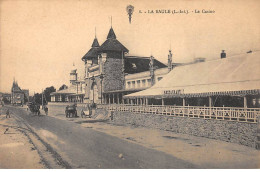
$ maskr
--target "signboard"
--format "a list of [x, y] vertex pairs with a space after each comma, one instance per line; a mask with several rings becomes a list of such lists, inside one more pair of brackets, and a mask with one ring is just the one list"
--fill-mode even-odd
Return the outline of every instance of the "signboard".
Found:
[[164, 90], [163, 93], [165, 95], [170, 95], [183, 94], [184, 93], [184, 89], [179, 89], [175, 90]]

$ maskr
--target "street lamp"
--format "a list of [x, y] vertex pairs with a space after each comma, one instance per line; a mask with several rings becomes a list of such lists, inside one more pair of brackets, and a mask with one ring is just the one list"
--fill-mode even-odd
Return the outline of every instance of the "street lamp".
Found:
[[104, 78], [104, 74], [102, 73], [100, 74], [101, 88], [101, 105], [103, 103], [102, 100], [103, 95], [102, 94], [102, 83]]

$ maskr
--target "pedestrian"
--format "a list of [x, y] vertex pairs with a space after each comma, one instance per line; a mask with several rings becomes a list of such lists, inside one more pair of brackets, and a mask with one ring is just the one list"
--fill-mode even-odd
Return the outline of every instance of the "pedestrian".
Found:
[[89, 112], [89, 118], [91, 118], [92, 114], [92, 106], [93, 104], [89, 105], [88, 104]]
[[46, 115], [48, 115], [48, 108], [45, 104], [44, 106], [44, 110]]
[[6, 118], [9, 117], [10, 119], [10, 114], [9, 109], [7, 109], [6, 114]]

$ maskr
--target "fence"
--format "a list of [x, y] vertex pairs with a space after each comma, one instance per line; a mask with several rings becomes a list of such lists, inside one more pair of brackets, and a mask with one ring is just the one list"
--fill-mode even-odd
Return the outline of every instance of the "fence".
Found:
[[235, 121], [242, 121], [251, 123], [255, 123], [257, 122], [257, 118], [260, 114], [260, 108], [246, 108], [224, 107], [214, 107], [192, 106], [172, 106], [150, 105], [140, 105], [118, 104], [100, 104], [99, 103], [98, 108], [104, 108], [111, 111], [123, 111], [139, 113], [146, 113], [162, 115], [176, 116], [187, 117], [199, 118], [210, 119], [226, 120]]

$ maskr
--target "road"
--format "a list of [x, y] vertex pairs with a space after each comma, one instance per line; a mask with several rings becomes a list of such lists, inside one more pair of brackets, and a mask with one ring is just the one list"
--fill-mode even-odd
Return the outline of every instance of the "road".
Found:
[[[32, 141], [39, 142], [44, 146], [43, 150], [49, 153], [53, 157], [48, 158], [47, 153], [41, 153], [42, 157], [48, 166], [47, 168], [75, 168], [98, 169], [98, 168], [105, 169], [137, 169], [141, 168], [148, 169], [188, 168], [201, 168], [188, 162], [162, 152], [147, 148], [118, 138], [92, 129], [83, 127], [74, 122], [59, 119], [49, 116], [34, 116], [24, 109], [17, 107], [10, 107], [9, 108], [16, 119], [23, 125], [29, 128], [37, 139], [31, 139]], [[56, 166], [53, 162], [47, 162], [52, 160], [56, 162]], [[36, 147], [40, 144], [35, 143]], [[39, 150], [42, 146], [38, 146]]]

